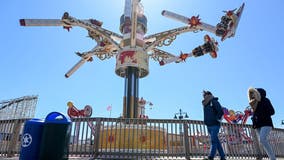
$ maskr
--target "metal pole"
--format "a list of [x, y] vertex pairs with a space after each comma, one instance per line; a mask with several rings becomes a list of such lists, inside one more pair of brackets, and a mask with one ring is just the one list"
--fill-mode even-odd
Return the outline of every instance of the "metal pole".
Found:
[[139, 83], [139, 79], [138, 72], [139, 74], [138, 68], [134, 67], [127, 67], [126, 72], [125, 80], [125, 84], [124, 103], [124, 108], [123, 117], [126, 118], [136, 118], [138, 114], [137, 112], [138, 106], [138, 93]]

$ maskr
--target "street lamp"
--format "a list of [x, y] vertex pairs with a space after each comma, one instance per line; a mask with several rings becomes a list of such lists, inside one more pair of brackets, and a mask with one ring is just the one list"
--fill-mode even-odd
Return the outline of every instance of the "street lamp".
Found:
[[284, 120], [282, 120], [281, 125], [284, 125]]
[[[180, 108], [178, 113], [175, 113], [174, 119], [179, 119], [180, 120], [184, 118], [189, 118], [189, 117], [187, 113], [188, 112], [182, 112], [182, 111]], [[178, 114], [178, 118], [177, 116]]]
[[[188, 114], [186, 113], [188, 112], [183, 112], [180, 108], [178, 113], [175, 113], [174, 119], [177, 119], [182, 120], [184, 118], [189, 118]], [[179, 129], [180, 135], [182, 135], [183, 131], [182, 130], [182, 125], [179, 121]], [[183, 139], [181, 137], [179, 138]]]

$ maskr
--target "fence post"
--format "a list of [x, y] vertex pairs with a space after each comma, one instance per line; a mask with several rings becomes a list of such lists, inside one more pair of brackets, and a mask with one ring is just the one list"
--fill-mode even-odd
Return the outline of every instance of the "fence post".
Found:
[[19, 151], [15, 151], [17, 145], [16, 145], [19, 138], [21, 126], [21, 123], [19, 119], [15, 120], [14, 121], [13, 131], [12, 131], [10, 143], [8, 145], [8, 152], [7, 157], [12, 157], [14, 156], [14, 152], [18, 152]]
[[101, 118], [97, 118], [96, 121], [95, 129], [94, 140], [94, 157], [95, 159], [98, 155], [99, 153], [98, 149], [99, 150], [100, 133], [101, 122]]
[[188, 160], [190, 160], [190, 154], [189, 139], [188, 128], [188, 124], [186, 120], [183, 124], [184, 130], [184, 140], [185, 154], [185, 158]]

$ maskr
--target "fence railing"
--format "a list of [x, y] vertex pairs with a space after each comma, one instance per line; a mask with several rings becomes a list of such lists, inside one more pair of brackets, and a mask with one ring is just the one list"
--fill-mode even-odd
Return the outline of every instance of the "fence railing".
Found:
[[[206, 157], [209, 153], [210, 145], [209, 136], [206, 127], [202, 121], [190, 120], [153, 119], [131, 119], [109, 118], [78, 118], [72, 119], [72, 123], [69, 147], [69, 156], [76, 157], [87, 157], [101, 159], [159, 159], [174, 158], [172, 159], [182, 158], [186, 159]], [[219, 135], [223, 147], [227, 157], [256, 158], [266, 157], [266, 154], [256, 139], [255, 131], [251, 125], [232, 124], [222, 123], [221, 129]], [[0, 157], [8, 157], [19, 156], [21, 144], [21, 138], [24, 124], [27, 119], [20, 119], [16, 120], [0, 120]], [[283, 149], [284, 147], [284, 129], [273, 129], [268, 139], [272, 145], [277, 157], [284, 157]]]

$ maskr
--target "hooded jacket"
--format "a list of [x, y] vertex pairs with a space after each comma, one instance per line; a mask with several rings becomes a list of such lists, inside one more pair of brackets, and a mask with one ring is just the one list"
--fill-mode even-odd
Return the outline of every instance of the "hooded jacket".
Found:
[[220, 127], [220, 121], [222, 118], [223, 114], [224, 114], [221, 106], [219, 102], [217, 97], [213, 97], [209, 102], [205, 104], [203, 102], [204, 117], [204, 121], [205, 125], [210, 126], [219, 125]]
[[264, 126], [269, 126], [273, 127], [273, 124], [271, 116], [274, 115], [275, 111], [269, 99], [267, 98], [266, 97], [266, 92], [264, 89], [260, 88], [256, 88], [259, 93], [260, 93], [261, 99], [258, 103], [256, 108], [253, 114], [252, 119], [253, 124], [253, 128], [260, 128]]

